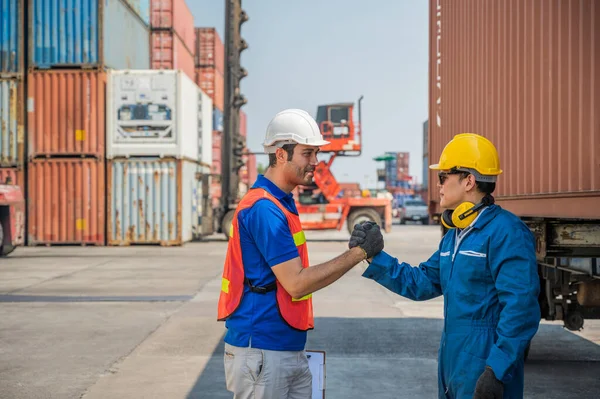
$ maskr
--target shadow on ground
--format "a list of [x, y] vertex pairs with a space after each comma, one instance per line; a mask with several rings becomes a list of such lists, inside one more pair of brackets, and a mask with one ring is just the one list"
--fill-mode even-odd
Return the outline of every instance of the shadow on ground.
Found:
[[[385, 318], [318, 318], [315, 323], [317, 328], [309, 333], [307, 349], [326, 350], [327, 399], [431, 398], [437, 397], [437, 352], [443, 321], [438, 319], [410, 318], [393, 319]], [[547, 399], [571, 397], [584, 398], [597, 398], [600, 391], [600, 346], [568, 332], [558, 325], [542, 325], [534, 340], [526, 368], [526, 398]], [[225, 390], [223, 363], [224, 341], [220, 341], [205, 369], [188, 395], [188, 399], [210, 399], [231, 398], [232, 394]]]

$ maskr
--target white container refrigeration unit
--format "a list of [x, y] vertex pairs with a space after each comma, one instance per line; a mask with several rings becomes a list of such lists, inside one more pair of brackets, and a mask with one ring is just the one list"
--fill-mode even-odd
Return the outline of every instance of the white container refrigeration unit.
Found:
[[206, 118], [212, 126], [212, 116], [204, 118], [203, 105], [203, 94], [194, 82], [179, 70], [125, 70], [108, 72], [107, 110], [108, 206], [108, 245], [152, 244], [179, 245], [191, 240], [202, 232], [202, 185], [201, 179], [204, 164], [210, 165], [211, 159], [202, 159], [203, 147], [211, 148], [212, 144], [203, 142], [203, 129], [213, 129], [205, 124]]
[[107, 94], [107, 158], [147, 156], [172, 157], [179, 159], [187, 159], [195, 162], [199, 161], [198, 144], [198, 117], [199, 87], [184, 73], [177, 70], [113, 70], [108, 73]]

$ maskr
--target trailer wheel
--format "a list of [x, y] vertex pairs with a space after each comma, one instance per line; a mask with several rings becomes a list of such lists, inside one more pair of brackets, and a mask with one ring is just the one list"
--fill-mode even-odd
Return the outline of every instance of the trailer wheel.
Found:
[[224, 216], [221, 222], [221, 230], [224, 235], [225, 235], [227, 241], [228, 239], [229, 241], [229, 236], [235, 211], [233, 210], [229, 210]]
[[369, 221], [374, 222], [383, 228], [381, 217], [378, 212], [373, 209], [369, 208], [358, 208], [350, 213], [347, 220], [347, 225], [348, 231], [351, 235], [354, 228], [354, 225], [365, 221]]

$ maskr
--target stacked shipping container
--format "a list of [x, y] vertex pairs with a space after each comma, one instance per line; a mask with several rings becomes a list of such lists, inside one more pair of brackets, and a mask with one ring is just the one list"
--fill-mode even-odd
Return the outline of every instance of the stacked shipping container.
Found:
[[107, 142], [109, 163], [108, 168], [108, 245], [128, 245], [136, 243], [170, 245], [179, 245], [200, 234], [203, 213], [201, 205], [207, 202], [202, 179], [197, 175], [209, 175], [212, 151], [212, 102], [183, 71], [113, 71], [109, 73], [108, 93]]
[[[24, 139], [24, 65], [24, 21], [23, 0], [4, 0], [2, 4], [0, 19], [0, 75], [0, 182], [20, 186], [24, 193], [25, 176], [24, 167], [25, 156]], [[17, 242], [20, 237], [15, 237]]]
[[196, 28], [195, 32], [196, 38], [196, 49], [197, 51], [195, 60], [196, 68], [196, 81], [199, 87], [213, 99], [214, 107], [222, 112], [224, 105], [224, 64], [225, 56], [223, 43], [218, 34], [215, 28]]
[[54, 0], [29, 0], [29, 57], [30, 63], [27, 78], [27, 96], [28, 188], [27, 192], [28, 212], [28, 241], [29, 245], [46, 244], [86, 244], [105, 245], [105, 122], [106, 68], [150, 68], [149, 0], [76, 0], [60, 5], [59, 11]]
[[151, 54], [152, 62], [152, 69], [176, 69], [181, 70], [188, 75], [190, 79], [195, 80], [194, 56], [195, 41], [194, 24], [193, 16], [184, 0], [151, 0], [151, 25], [152, 29], [151, 38], [151, 42], [152, 50]]

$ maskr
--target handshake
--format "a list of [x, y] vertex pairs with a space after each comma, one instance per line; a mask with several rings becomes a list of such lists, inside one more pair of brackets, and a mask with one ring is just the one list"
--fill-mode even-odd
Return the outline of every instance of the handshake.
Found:
[[360, 247], [366, 254], [366, 259], [370, 259], [383, 250], [384, 246], [383, 237], [379, 227], [375, 222], [366, 221], [355, 225], [349, 241], [349, 248]]

